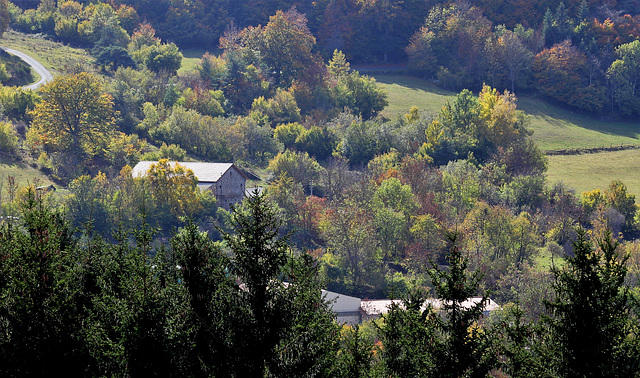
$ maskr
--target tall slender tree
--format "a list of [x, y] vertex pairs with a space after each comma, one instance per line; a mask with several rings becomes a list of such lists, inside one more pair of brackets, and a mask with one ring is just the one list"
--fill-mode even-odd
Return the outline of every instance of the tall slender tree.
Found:
[[557, 299], [546, 303], [552, 315], [546, 319], [551, 328], [559, 353], [556, 361], [558, 370], [563, 376], [589, 377], [612, 376], [633, 376], [640, 367], [637, 351], [637, 339], [633, 338], [630, 319], [631, 306], [631, 297], [624, 283], [627, 272], [626, 264], [627, 256], [621, 256], [617, 249], [619, 243], [611, 238], [610, 234], [597, 241], [597, 249], [593, 248], [585, 230], [579, 229], [573, 245], [574, 256], [566, 258], [566, 267], [552, 269], [556, 279], [554, 286]]
[[281, 237], [279, 232], [280, 224], [273, 209], [269, 206], [264, 196], [256, 193], [246, 199], [244, 208], [235, 208], [231, 216], [234, 233], [222, 235], [232, 254], [229, 272], [238, 282], [236, 297], [235, 329], [233, 341], [236, 352], [237, 363], [234, 370], [237, 376], [258, 377], [266, 375], [283, 376], [296, 376], [315, 375], [327, 369], [334, 354], [337, 329], [333, 319], [333, 314], [322, 296], [316, 266], [308, 255], [294, 255], [288, 244], [288, 236]]

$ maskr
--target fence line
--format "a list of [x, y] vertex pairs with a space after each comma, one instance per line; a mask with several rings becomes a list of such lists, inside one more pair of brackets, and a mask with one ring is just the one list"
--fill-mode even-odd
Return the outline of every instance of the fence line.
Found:
[[547, 156], [561, 155], [569, 155], [590, 154], [604, 152], [608, 152], [640, 149], [640, 145], [634, 144], [630, 144], [626, 145], [624, 144], [616, 145], [612, 145], [608, 147], [579, 148], [551, 150], [544, 151]]

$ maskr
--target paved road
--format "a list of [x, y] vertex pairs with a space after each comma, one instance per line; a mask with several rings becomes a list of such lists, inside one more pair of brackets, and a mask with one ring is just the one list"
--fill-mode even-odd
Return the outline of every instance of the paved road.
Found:
[[4, 47], [0, 47], [7, 52], [20, 58], [32, 67], [40, 76], [40, 80], [33, 84], [23, 87], [26, 89], [30, 89], [34, 90], [44, 84], [49, 82], [53, 80], [53, 76], [43, 65], [33, 58], [22, 52]]

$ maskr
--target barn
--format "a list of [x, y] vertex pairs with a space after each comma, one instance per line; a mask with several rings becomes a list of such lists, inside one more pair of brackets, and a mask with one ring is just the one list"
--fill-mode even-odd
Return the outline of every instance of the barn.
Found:
[[[241, 202], [245, 195], [247, 176], [236, 166], [232, 163], [189, 162], [172, 162], [171, 164], [178, 164], [193, 171], [194, 174], [198, 180], [198, 187], [202, 190], [210, 190], [215, 196], [217, 200], [218, 206], [229, 209], [231, 205]], [[144, 177], [152, 164], [157, 163], [157, 161], [141, 161], [133, 168], [132, 173], [133, 177]]]

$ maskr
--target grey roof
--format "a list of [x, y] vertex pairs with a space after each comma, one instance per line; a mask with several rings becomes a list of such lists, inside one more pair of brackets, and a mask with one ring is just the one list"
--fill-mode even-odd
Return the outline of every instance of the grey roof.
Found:
[[[246, 175], [232, 163], [220, 163], [198, 162], [177, 162], [179, 164], [184, 167], [192, 170], [199, 182], [209, 182], [213, 183], [218, 181], [229, 169], [233, 168], [246, 178]], [[144, 176], [152, 164], [158, 161], [141, 161], [132, 169], [132, 177], [140, 177]], [[174, 167], [176, 162], [170, 162]]]

